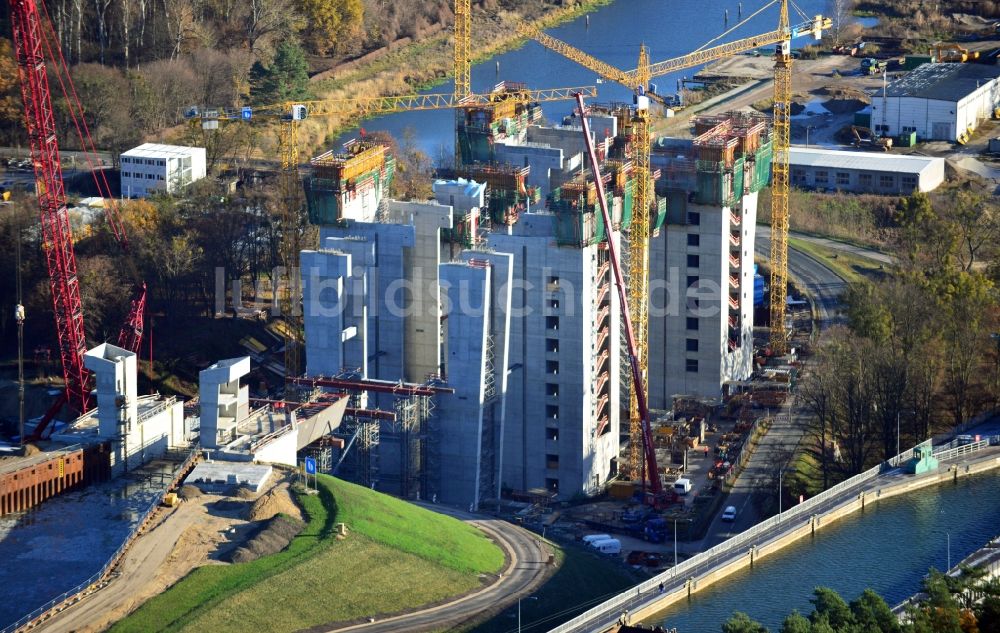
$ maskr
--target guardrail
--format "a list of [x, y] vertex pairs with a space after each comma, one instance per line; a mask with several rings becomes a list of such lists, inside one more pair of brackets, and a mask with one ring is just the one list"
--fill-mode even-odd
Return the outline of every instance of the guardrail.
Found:
[[[145, 526], [146, 522], [159, 505], [161, 500], [158, 495], [142, 513], [136, 525], [130, 532], [122, 544], [99, 571], [78, 585], [23, 616], [15, 622], [0, 629], [0, 633], [14, 633], [43, 616], [57, 607], [77, 598], [83, 593], [106, 577], [111, 570], [116, 566], [137, 535]], [[178, 469], [178, 473], [184, 472], [198, 456], [198, 449], [194, 448]]]
[[[787, 525], [800, 518], [811, 516], [813, 510], [852, 489], [858, 488], [876, 478], [885, 470], [883, 463], [844, 481], [811, 498], [761, 522], [747, 530], [621, 593], [601, 604], [550, 630], [549, 633], [568, 633], [601, 617], [618, 612], [620, 607], [631, 602], [638, 596], [654, 590], [658, 592], [660, 584], [682, 577], [695, 577], [692, 573], [704, 565], [733, 554], [752, 544], [756, 544], [762, 534], [769, 533], [781, 524]], [[973, 453], [988, 447], [992, 439], [995, 443], [1000, 440], [1000, 436], [955, 448], [942, 447], [941, 451], [934, 456], [939, 459], [950, 459]], [[887, 463], [900, 463], [912, 457], [915, 450], [911, 448], [890, 459]]]

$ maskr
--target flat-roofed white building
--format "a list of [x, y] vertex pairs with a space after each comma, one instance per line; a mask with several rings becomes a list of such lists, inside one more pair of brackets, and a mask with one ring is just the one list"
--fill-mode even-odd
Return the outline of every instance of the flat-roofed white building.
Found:
[[919, 140], [936, 140], [955, 141], [960, 135], [976, 128], [981, 121], [991, 118], [996, 107], [1000, 106], [1000, 67], [981, 64], [938, 63], [922, 65], [886, 86], [884, 99], [880, 89], [872, 97], [872, 128], [884, 136], [906, 135], [915, 131]]
[[807, 189], [837, 190], [858, 193], [870, 193], [892, 195], [907, 195], [917, 191], [924, 192], [932, 191], [943, 183], [945, 176], [945, 162], [943, 158], [920, 156], [908, 156], [878, 152], [847, 151], [813, 148], [791, 147], [789, 157], [792, 186]]
[[127, 198], [148, 196], [155, 192], [176, 193], [193, 182], [206, 177], [206, 148], [145, 143], [120, 155], [121, 183], [121, 195]]

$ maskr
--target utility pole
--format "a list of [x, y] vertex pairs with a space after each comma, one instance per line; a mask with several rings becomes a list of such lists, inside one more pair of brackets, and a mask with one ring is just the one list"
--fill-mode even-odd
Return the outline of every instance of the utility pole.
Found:
[[18, 386], [19, 408], [19, 444], [22, 448], [25, 444], [24, 386], [23, 345], [23, 327], [25, 319], [25, 312], [22, 301], [21, 256], [21, 226], [18, 222], [18, 232], [15, 240], [16, 260], [16, 300], [15, 317], [18, 335]]

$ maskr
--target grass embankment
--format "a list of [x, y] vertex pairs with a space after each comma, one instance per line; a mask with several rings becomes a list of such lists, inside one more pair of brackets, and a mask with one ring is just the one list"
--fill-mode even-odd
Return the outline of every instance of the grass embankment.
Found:
[[[563, 549], [553, 545], [559, 567], [555, 574], [538, 590], [531, 594], [533, 599], [523, 599], [521, 605], [522, 631], [538, 633], [549, 630], [561, 622], [566, 621], [601, 602], [610, 598], [638, 582], [637, 578], [617, 564], [573, 547]], [[471, 633], [508, 633], [516, 629], [517, 604], [515, 604], [484, 623], [462, 630]]]
[[[504, 560], [502, 551], [477, 530], [461, 522], [331, 477], [319, 476], [319, 496], [298, 495], [309, 521], [304, 531], [282, 552], [247, 564], [202, 566], [112, 628], [113, 633], [159, 631], [211, 631], [215, 633], [255, 631], [293, 631], [319, 625], [408, 610], [480, 587], [479, 574], [499, 572]], [[350, 533], [345, 540], [336, 540], [334, 527], [337, 522], [346, 522]]]
[[850, 284], [881, 276], [885, 272], [880, 263], [850, 252], [836, 250], [799, 238], [789, 237], [788, 241], [789, 247], [806, 254], [816, 259]]

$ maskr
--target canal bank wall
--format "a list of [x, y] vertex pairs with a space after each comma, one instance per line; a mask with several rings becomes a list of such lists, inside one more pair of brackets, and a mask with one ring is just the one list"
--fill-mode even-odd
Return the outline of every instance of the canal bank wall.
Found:
[[994, 446], [985, 441], [965, 446], [946, 445], [935, 448], [935, 454], [943, 461], [937, 471], [920, 475], [909, 475], [893, 465], [905, 463], [914, 453], [912, 449], [891, 460], [832, 487], [827, 491], [772, 517], [716, 546], [622, 593], [553, 629], [550, 633], [599, 632], [608, 630], [627, 612], [629, 622], [636, 623], [662, 611], [742, 569], [749, 567], [846, 516], [875, 507], [880, 500], [1000, 468], [1000, 450], [996, 446], [1000, 438], [994, 438]]
[[[752, 566], [763, 558], [776, 553], [786, 547], [851, 514], [868, 509], [879, 501], [927, 487], [956, 482], [961, 478], [1000, 469], [1000, 451], [993, 449], [990, 455], [973, 458], [958, 463], [942, 464], [937, 471], [918, 475], [901, 475], [902, 478], [876, 481], [866, 489], [859, 491], [856, 497], [845, 500], [829, 510], [802, 518], [798, 518], [790, 528], [787, 524], [778, 536], [765, 542], [749, 546], [744, 553], [710, 571], [687, 578], [681, 587], [659, 595], [654, 594], [638, 608], [629, 610], [630, 622], [638, 622], [653, 615], [740, 570]], [[602, 627], [595, 630], [606, 630]]]

